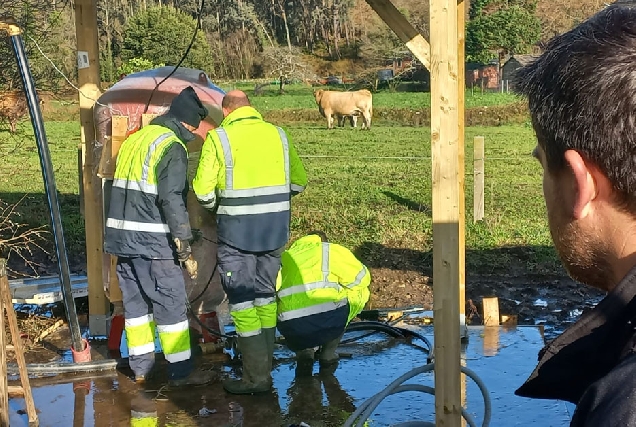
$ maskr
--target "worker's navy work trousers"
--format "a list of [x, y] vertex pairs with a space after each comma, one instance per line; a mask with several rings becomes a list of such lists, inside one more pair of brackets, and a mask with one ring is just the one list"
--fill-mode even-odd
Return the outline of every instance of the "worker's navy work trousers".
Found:
[[186, 313], [186, 294], [185, 283], [182, 271], [176, 260], [119, 257], [116, 270], [123, 298], [130, 366], [136, 376], [146, 376], [153, 367], [155, 359], [155, 325], [158, 330], [163, 352], [169, 364], [169, 375], [171, 379], [179, 379], [187, 377], [193, 369], [191, 355], [188, 320]]
[[230, 313], [234, 321], [235, 327], [238, 335], [245, 337], [258, 335], [263, 328], [276, 328], [276, 309], [275, 290], [277, 277], [280, 269], [282, 248], [266, 252], [252, 252], [244, 251], [219, 241], [217, 254], [220, 277], [223, 288], [228, 297]]

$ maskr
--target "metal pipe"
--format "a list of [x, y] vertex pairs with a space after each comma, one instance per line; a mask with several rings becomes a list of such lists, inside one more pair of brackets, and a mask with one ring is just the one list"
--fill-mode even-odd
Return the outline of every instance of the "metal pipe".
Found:
[[78, 352], [84, 350], [75, 303], [72, 293], [71, 281], [60, 210], [53, 168], [45, 130], [34, 83], [30, 70], [22, 37], [18, 32], [10, 37], [27, 98], [30, 116], [36, 139], [42, 171], [45, 188], [51, 219], [62, 289], [63, 300], [65, 307], [71, 334], [71, 342], [74, 350]]

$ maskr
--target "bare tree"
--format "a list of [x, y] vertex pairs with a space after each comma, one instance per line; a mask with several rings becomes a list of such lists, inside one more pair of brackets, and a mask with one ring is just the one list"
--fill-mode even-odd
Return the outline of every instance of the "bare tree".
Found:
[[45, 226], [36, 227], [34, 228], [22, 223], [18, 221], [19, 215], [16, 209], [20, 202], [13, 204], [9, 204], [0, 200], [0, 256], [6, 258], [12, 253], [18, 256], [29, 269], [36, 273], [36, 268], [37, 264], [33, 260], [33, 250], [39, 250], [48, 253], [41, 245], [48, 233]]
[[302, 56], [297, 48], [288, 49], [281, 47], [276, 47], [272, 48], [266, 48], [263, 53], [261, 65], [266, 76], [279, 78], [279, 92], [284, 94], [284, 86], [288, 80], [306, 80], [311, 77], [313, 77], [313, 73], [310, 67], [302, 60]]

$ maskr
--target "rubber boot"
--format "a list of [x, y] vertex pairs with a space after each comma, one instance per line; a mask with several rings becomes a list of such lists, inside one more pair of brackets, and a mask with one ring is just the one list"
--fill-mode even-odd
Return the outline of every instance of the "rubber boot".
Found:
[[267, 362], [270, 373], [273, 365], [273, 354], [275, 345], [276, 333], [276, 328], [263, 328], [261, 334], [263, 334], [267, 347]]
[[243, 362], [243, 377], [239, 380], [228, 380], [224, 381], [223, 386], [228, 393], [235, 394], [249, 394], [266, 392], [270, 390], [272, 385], [271, 370], [271, 364], [268, 363], [268, 346], [265, 334], [259, 333], [258, 335], [247, 337], [238, 337], [238, 345], [241, 351]]
[[328, 342], [321, 347], [319, 358], [319, 363], [321, 367], [326, 367], [337, 363], [339, 359], [339, 356], [336, 352], [338, 346], [344, 334], [344, 331], [339, 337], [333, 340]]
[[308, 348], [296, 352], [297, 367], [296, 370], [296, 377], [302, 377], [311, 376], [313, 372], [313, 367], [315, 355], [315, 351], [314, 348]]
[[216, 373], [212, 371], [198, 369], [194, 369], [187, 377], [180, 379], [173, 379], [169, 380], [168, 384], [170, 387], [174, 387], [195, 386], [204, 385], [217, 379], [218, 377]]

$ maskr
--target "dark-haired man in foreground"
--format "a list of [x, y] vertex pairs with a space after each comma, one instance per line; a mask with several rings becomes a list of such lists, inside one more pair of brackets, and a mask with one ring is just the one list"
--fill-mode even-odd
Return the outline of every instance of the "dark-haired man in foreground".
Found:
[[517, 90], [528, 98], [530, 111], [538, 142], [534, 154], [543, 167], [543, 188], [551, 234], [558, 253], [566, 269], [574, 279], [607, 292], [605, 299], [540, 352], [538, 367], [515, 394], [526, 397], [565, 400], [577, 404], [571, 426], [636, 426], [636, 208], [636, 9], [611, 5], [570, 31], [554, 38], [537, 60], [517, 72]]

